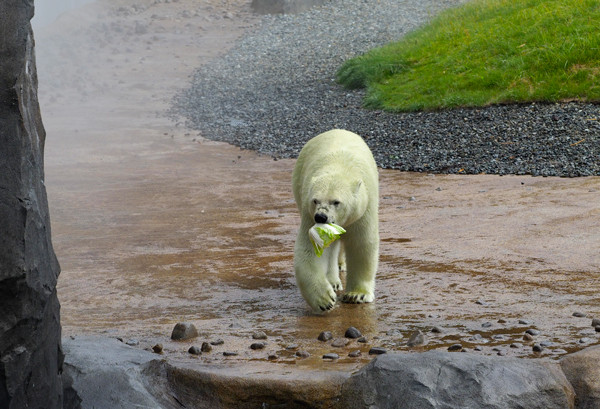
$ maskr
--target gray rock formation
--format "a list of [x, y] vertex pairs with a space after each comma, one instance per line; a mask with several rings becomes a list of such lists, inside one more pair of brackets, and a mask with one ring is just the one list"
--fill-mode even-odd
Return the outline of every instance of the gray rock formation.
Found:
[[576, 409], [595, 409], [600, 408], [600, 347], [594, 346], [567, 356], [561, 362], [561, 366], [567, 378], [571, 382], [576, 394]]
[[386, 354], [378, 357], [358, 372], [343, 386], [341, 408], [372, 408], [383, 409], [388, 408], [425, 409], [429, 408], [462, 409], [506, 409], [517, 408], [562, 409], [574, 407], [574, 394], [573, 389], [557, 364], [533, 360], [479, 356], [472, 354], [432, 351], [418, 354]]
[[[60, 336], [59, 307], [56, 291], [59, 266], [51, 244], [49, 214], [44, 184], [43, 155], [45, 137], [37, 97], [37, 77], [34, 53], [34, 42], [30, 22], [33, 15], [33, 1], [3, 0], [0, 4], [0, 312], [0, 408], [63, 408], [63, 383], [60, 375], [63, 361]], [[69, 392], [69, 402], [76, 405], [77, 399]]]

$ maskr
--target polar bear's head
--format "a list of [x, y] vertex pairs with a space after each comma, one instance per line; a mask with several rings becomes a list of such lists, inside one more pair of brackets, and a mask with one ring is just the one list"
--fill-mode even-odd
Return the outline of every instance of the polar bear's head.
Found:
[[309, 203], [306, 203], [306, 207], [314, 219], [315, 223], [334, 223], [344, 227], [350, 225], [363, 216], [368, 204], [368, 195], [362, 179], [354, 179], [346, 180], [343, 176], [333, 177], [329, 176], [325, 177], [317, 177], [312, 180], [310, 185], [311, 187], [308, 197]]

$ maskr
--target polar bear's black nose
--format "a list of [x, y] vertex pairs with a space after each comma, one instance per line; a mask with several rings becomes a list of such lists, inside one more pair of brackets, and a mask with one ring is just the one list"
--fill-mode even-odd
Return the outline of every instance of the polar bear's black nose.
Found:
[[317, 213], [314, 218], [316, 223], [326, 223], [328, 218], [327, 215], [326, 215], [322, 213]]

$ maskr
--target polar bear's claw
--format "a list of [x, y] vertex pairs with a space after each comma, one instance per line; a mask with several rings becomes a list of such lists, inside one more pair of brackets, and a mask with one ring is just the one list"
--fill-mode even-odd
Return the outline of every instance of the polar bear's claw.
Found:
[[347, 303], [361, 304], [362, 303], [369, 303], [373, 301], [374, 297], [370, 294], [363, 293], [357, 292], [349, 292], [345, 294], [344, 294], [342, 298], [342, 302]]

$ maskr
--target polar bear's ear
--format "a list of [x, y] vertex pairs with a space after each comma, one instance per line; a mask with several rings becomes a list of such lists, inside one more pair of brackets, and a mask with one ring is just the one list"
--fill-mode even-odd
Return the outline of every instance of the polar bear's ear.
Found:
[[359, 181], [355, 182], [353, 191], [354, 195], [356, 195], [358, 194], [363, 183], [363, 181], [361, 180], [357, 180]]

